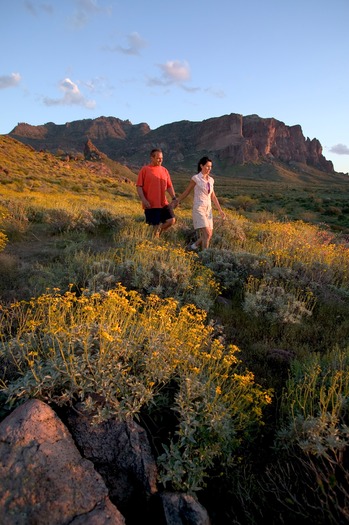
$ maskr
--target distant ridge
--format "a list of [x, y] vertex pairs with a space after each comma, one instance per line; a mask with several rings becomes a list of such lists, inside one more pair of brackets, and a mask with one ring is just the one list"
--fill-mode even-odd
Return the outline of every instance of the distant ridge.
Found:
[[98, 150], [110, 158], [135, 170], [148, 161], [150, 150], [154, 147], [161, 147], [165, 155], [165, 164], [170, 170], [185, 171], [193, 171], [200, 156], [207, 154], [211, 156], [216, 168], [226, 175], [233, 166], [262, 162], [281, 162], [288, 166], [301, 165], [308, 166], [329, 174], [334, 174], [333, 164], [323, 156], [321, 143], [316, 139], [305, 138], [300, 125], [289, 126], [273, 118], [261, 118], [257, 115], [244, 116], [233, 114], [208, 119], [201, 122], [183, 121], [166, 124], [152, 131], [146, 122], [134, 125], [128, 120], [124, 121], [114, 117], [103, 117], [75, 121], [61, 125], [57, 125], [51, 122], [36, 127], [26, 123], [19, 123], [8, 135], [38, 150], [46, 150], [55, 154], [59, 150], [69, 153], [83, 152], [87, 141], [91, 141]]

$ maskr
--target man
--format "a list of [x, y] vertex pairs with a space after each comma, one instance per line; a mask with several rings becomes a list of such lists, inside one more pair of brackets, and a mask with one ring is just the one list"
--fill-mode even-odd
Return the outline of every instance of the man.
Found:
[[172, 199], [173, 202], [177, 200], [169, 172], [166, 168], [162, 166], [163, 158], [163, 154], [161, 149], [152, 149], [150, 156], [150, 164], [142, 167], [138, 175], [137, 184], [137, 191], [142, 203], [146, 219], [146, 223], [154, 227], [154, 235], [158, 237], [164, 232], [174, 225], [176, 221], [172, 206], [169, 205], [166, 196], [166, 191]]

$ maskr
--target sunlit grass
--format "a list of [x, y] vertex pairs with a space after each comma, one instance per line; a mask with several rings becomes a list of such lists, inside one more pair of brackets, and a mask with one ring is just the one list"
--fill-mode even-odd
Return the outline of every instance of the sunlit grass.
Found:
[[347, 288], [349, 280], [349, 249], [347, 245], [336, 241], [336, 235], [317, 226], [308, 224], [301, 221], [289, 222], [276, 222], [269, 221], [265, 223], [250, 224], [249, 232], [245, 246], [247, 250], [271, 258], [275, 266], [292, 269], [306, 275], [315, 281], [331, 283], [339, 287]]

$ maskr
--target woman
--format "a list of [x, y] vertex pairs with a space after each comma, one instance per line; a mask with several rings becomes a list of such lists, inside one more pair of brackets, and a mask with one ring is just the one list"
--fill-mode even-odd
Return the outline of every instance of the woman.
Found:
[[214, 192], [214, 180], [210, 175], [212, 167], [212, 160], [206, 156], [201, 158], [198, 164], [198, 173], [193, 176], [187, 188], [177, 199], [178, 204], [186, 198], [194, 188], [194, 196], [192, 212], [194, 229], [198, 232], [198, 240], [191, 245], [191, 249], [195, 250], [199, 248], [204, 249], [208, 248], [212, 236], [213, 230], [212, 201], [223, 219], [225, 219], [225, 215]]

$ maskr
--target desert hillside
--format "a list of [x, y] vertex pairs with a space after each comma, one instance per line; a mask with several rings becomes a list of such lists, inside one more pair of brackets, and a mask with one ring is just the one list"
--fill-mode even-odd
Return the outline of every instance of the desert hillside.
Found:
[[[39, 432], [18, 434], [12, 416], [18, 406], [17, 424], [23, 424], [23, 402], [35, 400], [50, 419], [59, 417], [59, 433], [69, 434], [79, 464], [99, 473], [101, 489], [130, 525], [146, 522], [164, 524], [155, 511], [164, 495], [201, 504], [212, 525], [264, 523], [292, 525], [297, 521], [314, 525], [344, 525], [348, 522], [349, 494], [348, 460], [349, 338], [349, 181], [307, 165], [294, 171], [281, 162], [262, 161], [234, 167], [242, 176], [215, 174], [215, 188], [227, 218], [223, 220], [214, 212], [214, 230], [210, 249], [194, 252], [187, 248], [197, 238], [192, 223], [190, 197], [176, 209], [177, 224], [158, 239], [146, 224], [135, 186], [136, 172], [110, 158], [90, 141], [82, 153], [39, 151], [8, 136], [0, 136], [0, 396], [0, 472], [6, 483], [0, 484], [0, 513], [18, 522], [30, 514], [32, 522], [45, 521], [46, 504], [55, 503], [53, 479], [59, 478], [59, 496], [67, 499], [72, 492], [63, 474], [72, 472], [51, 455], [58, 438], [51, 436], [47, 447], [47, 417], [40, 416], [40, 444], [36, 440]], [[125, 465], [123, 448], [111, 458], [104, 431], [117, 427], [121, 445], [133, 440], [135, 424], [148, 445], [153, 474], [151, 493], [142, 491], [138, 480], [145, 463]], [[177, 192], [188, 183], [188, 173], [179, 170], [172, 173]], [[27, 458], [32, 472], [41, 472], [46, 457], [50, 468], [27, 483]], [[149, 487], [149, 479], [142, 478], [143, 486]], [[121, 462], [123, 477], [118, 477]]]

